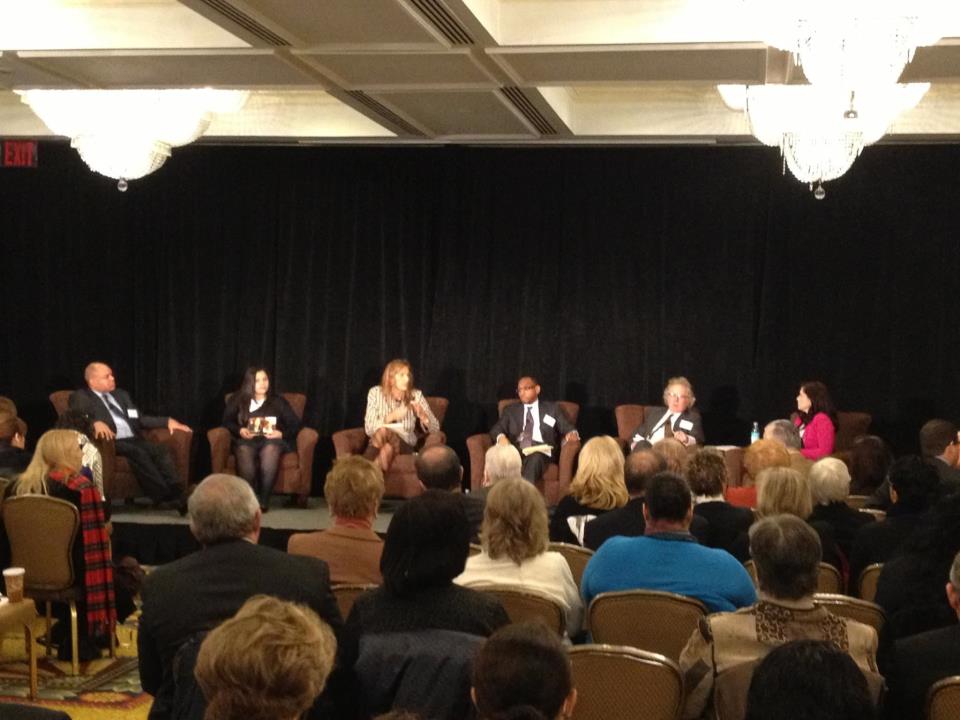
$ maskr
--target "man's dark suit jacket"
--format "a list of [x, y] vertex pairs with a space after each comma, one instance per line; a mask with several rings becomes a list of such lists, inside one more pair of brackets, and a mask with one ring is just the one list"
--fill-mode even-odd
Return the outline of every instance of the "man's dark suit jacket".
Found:
[[[643, 497], [630, 499], [626, 505], [621, 508], [609, 511], [587, 523], [584, 532], [584, 546], [595, 551], [601, 546], [606, 539], [615, 536], [635, 537], [645, 535], [645, 521], [643, 515]], [[703, 518], [695, 514], [691, 524], [690, 531], [702, 545], [709, 532], [709, 523]]]
[[[86, 413], [95, 421], [105, 422], [115, 433], [117, 428], [113, 417], [101, 397], [89, 388], [81, 388], [72, 393], [69, 399], [69, 408]], [[137, 407], [125, 390], [117, 388], [111, 394], [114, 399], [126, 416], [134, 435], [139, 435], [142, 428], [159, 428], [166, 427], [169, 418], [164, 416], [147, 416], [140, 414], [135, 418], [130, 416], [130, 410], [138, 411]]]
[[142, 592], [143, 603], [138, 636], [139, 668], [142, 688], [156, 698], [150, 716], [151, 720], [168, 717], [173, 696], [173, 659], [180, 646], [196, 633], [210, 630], [222, 621], [233, 616], [246, 600], [257, 594], [265, 594], [308, 605], [340, 635], [342, 620], [335, 597], [331, 591], [328, 566], [323, 560], [302, 556], [295, 556], [240, 539], [209, 546], [176, 561], [157, 567], [146, 579]]
[[895, 645], [894, 660], [886, 675], [890, 691], [887, 697], [885, 716], [891, 720], [920, 720], [924, 717], [925, 699], [929, 688], [937, 681], [951, 676], [960, 675], [960, 625], [955, 625], [930, 631], [899, 640]]
[[[557, 403], [540, 399], [538, 407], [540, 418], [540, 431], [544, 443], [553, 446], [555, 453], [560, 440], [568, 433], [576, 429], [563, 412]], [[524, 403], [516, 402], [505, 407], [502, 414], [490, 433], [495, 442], [499, 434], [504, 434], [514, 445], [518, 445], [518, 439], [523, 430], [525, 411]], [[557, 421], [552, 427], [543, 420], [548, 415]]]
[[[675, 419], [673, 426], [674, 432], [682, 431], [694, 438], [698, 444], [703, 445], [705, 441], [701, 416], [697, 410], [689, 408]], [[647, 407], [644, 421], [631, 435], [631, 447], [638, 435], [645, 440], [656, 428], [659, 422], [667, 412], [667, 406]], [[686, 430], [680, 427], [680, 422], [685, 420], [692, 423], [693, 428]]]

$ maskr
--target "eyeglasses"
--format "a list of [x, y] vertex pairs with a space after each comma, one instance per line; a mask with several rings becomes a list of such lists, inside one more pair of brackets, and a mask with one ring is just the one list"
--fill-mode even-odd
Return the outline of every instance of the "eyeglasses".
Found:
[[686, 394], [680, 394], [672, 392], [665, 392], [664, 395], [665, 398], [671, 398], [676, 400], [683, 399], [689, 399], [693, 396]]
[[517, 391], [518, 392], [520, 392], [526, 390], [531, 390], [536, 388], [536, 385], [525, 385], [523, 386], [518, 386]]

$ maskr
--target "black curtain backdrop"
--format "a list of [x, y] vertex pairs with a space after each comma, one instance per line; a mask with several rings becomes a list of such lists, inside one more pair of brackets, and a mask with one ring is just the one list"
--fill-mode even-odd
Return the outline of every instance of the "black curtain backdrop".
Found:
[[119, 193], [115, 182], [90, 172], [66, 144], [43, 143], [38, 170], [0, 170], [4, 299], [1, 323], [0, 393], [14, 397], [35, 438], [54, 421], [48, 393], [81, 384], [84, 364], [102, 358], [145, 410], [171, 414], [198, 429], [194, 463], [198, 477], [210, 466], [204, 431], [219, 423], [223, 394], [235, 389], [246, 364], [266, 363], [279, 389], [307, 393], [307, 422], [321, 430], [315, 489], [329, 466], [332, 431], [361, 423], [366, 390], [395, 355], [411, 359], [419, 387], [451, 399], [445, 430], [465, 460], [464, 437], [490, 427], [497, 398], [510, 395], [520, 373], [536, 373], [545, 397], [579, 402], [584, 436], [615, 432], [614, 405], [658, 402], [666, 377], [684, 373], [695, 385], [709, 443], [747, 443], [750, 423], [788, 415], [800, 380], [823, 379], [842, 409], [870, 411], [878, 430], [901, 452], [916, 451], [916, 429], [929, 416], [960, 417], [960, 399], [954, 389], [960, 355], [957, 326], [960, 147], [870, 147], [821, 202], [782, 170], [776, 150], [760, 148], [187, 147], [176, 150], [166, 166]]

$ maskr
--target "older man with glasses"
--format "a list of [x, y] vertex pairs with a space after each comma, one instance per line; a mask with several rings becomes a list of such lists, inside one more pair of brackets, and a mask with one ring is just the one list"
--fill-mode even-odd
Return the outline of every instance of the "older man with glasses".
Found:
[[696, 401], [692, 385], [684, 376], [678, 376], [668, 380], [663, 396], [664, 405], [648, 408], [643, 422], [632, 434], [631, 451], [643, 440], [654, 443], [665, 438], [673, 438], [688, 446], [704, 444], [704, 436], [701, 416], [693, 407]]

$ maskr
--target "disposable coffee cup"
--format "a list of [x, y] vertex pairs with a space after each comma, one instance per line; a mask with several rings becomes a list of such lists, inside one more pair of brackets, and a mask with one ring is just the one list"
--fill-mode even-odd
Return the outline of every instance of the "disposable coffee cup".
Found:
[[13, 567], [2, 570], [8, 598], [13, 603], [17, 603], [23, 601], [23, 588], [25, 569], [21, 567]]

